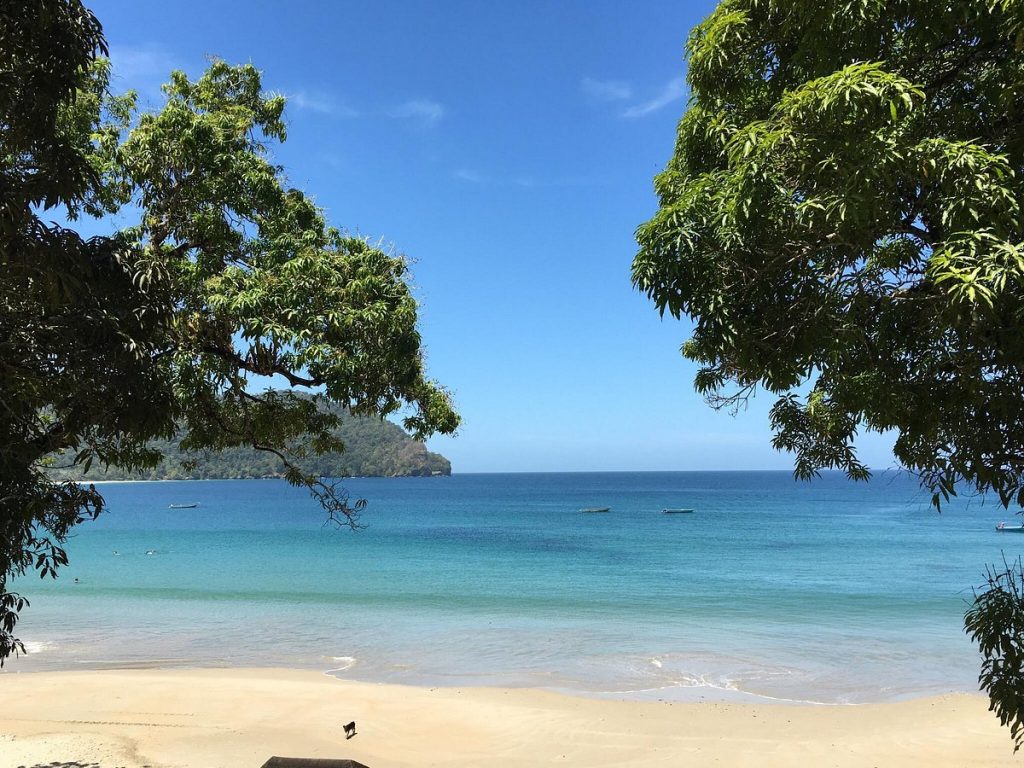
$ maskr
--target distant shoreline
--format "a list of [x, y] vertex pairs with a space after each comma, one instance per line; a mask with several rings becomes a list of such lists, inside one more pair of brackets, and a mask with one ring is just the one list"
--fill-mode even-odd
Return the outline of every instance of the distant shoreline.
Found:
[[[337, 480], [372, 479], [432, 479], [456, 476], [537, 475], [613, 475], [648, 474], [694, 475], [705, 474], [753, 474], [792, 475], [793, 471], [789, 469], [679, 469], [677, 470], [519, 470], [497, 471], [464, 471], [426, 475], [359, 475], [332, 477]], [[277, 476], [259, 477], [174, 478], [107, 480], [76, 479], [72, 482], [97, 484], [120, 483], [195, 482], [218, 481], [285, 480], [285, 478]], [[909, 474], [907, 469], [900, 467], [870, 469], [873, 479], [894, 473], [899, 474]], [[843, 475], [842, 470], [822, 470], [822, 476]], [[813, 479], [806, 482], [813, 483]]]
[[[56, 482], [73, 482], [79, 484], [103, 485], [108, 484], [201, 482], [231, 482], [254, 481], [287, 481], [282, 477], [261, 477], [243, 478], [220, 477], [216, 478], [164, 478], [142, 479], [106, 480], [74, 479], [62, 480]], [[405, 479], [435, 479], [443, 477], [450, 477], [451, 475], [444, 474], [442, 475], [403, 475], [387, 476], [383, 475], [371, 476], [344, 476], [329, 479], [335, 480], [376, 479], [400, 480]]]

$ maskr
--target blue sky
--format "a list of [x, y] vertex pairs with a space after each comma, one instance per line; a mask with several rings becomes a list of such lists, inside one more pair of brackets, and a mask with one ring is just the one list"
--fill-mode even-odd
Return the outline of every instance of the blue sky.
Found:
[[[685, 107], [683, 46], [689, 29], [712, 10], [709, 2], [365, 2], [125, 2], [90, 0], [111, 44], [116, 89], [137, 88], [144, 102], [158, 103], [159, 85], [175, 67], [197, 75], [211, 55], [260, 67], [266, 88], [288, 95], [289, 141], [273, 150], [294, 185], [313, 195], [337, 227], [381, 241], [412, 258], [430, 374], [450, 388], [465, 422], [457, 438], [432, 438], [430, 446], [451, 458], [455, 471], [564, 471], [791, 468], [791, 458], [772, 451], [766, 413], [773, 399], [763, 394], [738, 417], [712, 411], [691, 388], [695, 368], [678, 354], [689, 324], [663, 319], [629, 284], [635, 229], [657, 209], [651, 181], [671, 155], [675, 126]], [[877, 468], [892, 465], [888, 439], [866, 435], [861, 441], [862, 458]]]

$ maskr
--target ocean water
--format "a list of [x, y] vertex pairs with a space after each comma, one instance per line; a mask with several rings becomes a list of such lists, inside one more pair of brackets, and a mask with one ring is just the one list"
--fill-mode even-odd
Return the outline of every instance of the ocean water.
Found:
[[[980, 656], [962, 631], [962, 616], [988, 564], [1017, 558], [1024, 549], [1024, 537], [995, 533], [994, 524], [1013, 517], [993, 503], [957, 500], [936, 513], [914, 479], [895, 472], [881, 473], [868, 484], [852, 484], [836, 473], [802, 484], [786, 472], [485, 474], [433, 478], [353, 479], [346, 484], [353, 497], [368, 499], [361, 532], [325, 527], [322, 511], [303, 491], [274, 480], [117, 483], [102, 486], [110, 510], [95, 522], [81, 525], [67, 547], [72, 562], [57, 581], [21, 578], [14, 587], [32, 600], [18, 627], [30, 653], [7, 663], [4, 672], [115, 667], [276, 666], [318, 669], [343, 678], [431, 685], [537, 686], [586, 694], [632, 698], [785, 700], [841, 703], [879, 701], [957, 690], [975, 690]], [[695, 508], [689, 515], [662, 515], [664, 507]], [[609, 514], [580, 514], [587, 506], [610, 506]], [[179, 503], [199, 503], [195, 509], [168, 509]]]

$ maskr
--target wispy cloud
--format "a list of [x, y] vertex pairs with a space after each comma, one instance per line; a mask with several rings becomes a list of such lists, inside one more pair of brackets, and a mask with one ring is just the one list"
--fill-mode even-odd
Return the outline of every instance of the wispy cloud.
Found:
[[163, 95], [160, 86], [169, 80], [170, 71], [183, 68], [173, 55], [160, 44], [149, 43], [135, 46], [111, 46], [110, 57], [112, 64], [112, 79], [115, 90], [122, 89], [134, 89], [143, 97], [155, 100], [163, 100]]
[[482, 184], [488, 181], [483, 175], [471, 169], [465, 168], [459, 168], [452, 171], [451, 175], [455, 179], [473, 184]]
[[515, 187], [529, 189], [536, 188], [581, 187], [601, 186], [607, 183], [606, 179], [598, 177], [578, 176], [540, 178], [529, 174], [509, 175], [489, 175], [470, 168], [461, 167], [451, 171], [451, 177], [457, 180], [468, 184], [495, 187]]
[[340, 103], [334, 98], [328, 94], [302, 90], [286, 93], [287, 102], [298, 109], [319, 114], [347, 118], [357, 117], [360, 113], [351, 107]]
[[632, 98], [633, 92], [629, 84], [622, 81], [610, 80], [598, 80], [587, 77], [581, 81], [581, 88], [584, 93], [593, 100], [605, 102], [626, 100]]
[[334, 170], [343, 170], [347, 169], [347, 163], [345, 157], [333, 152], [324, 152], [319, 154], [320, 162]]
[[150, 80], [154, 78], [167, 78], [171, 70], [175, 68], [174, 56], [159, 44], [144, 44], [139, 46], [115, 46], [111, 48], [110, 57], [116, 68], [117, 75], [127, 80]]
[[667, 82], [651, 99], [633, 105], [622, 112], [622, 117], [629, 118], [640, 118], [658, 111], [670, 104], [683, 99], [686, 92], [685, 78], [679, 77]]
[[445, 114], [445, 109], [443, 105], [430, 99], [411, 99], [394, 107], [387, 112], [388, 116], [401, 119], [414, 119], [428, 125], [434, 124], [441, 120]]

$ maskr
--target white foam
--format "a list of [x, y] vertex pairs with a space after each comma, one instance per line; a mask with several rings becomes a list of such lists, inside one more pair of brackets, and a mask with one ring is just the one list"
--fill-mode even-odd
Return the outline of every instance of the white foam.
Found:
[[357, 658], [350, 656], [331, 656], [330, 659], [339, 665], [335, 668], [326, 671], [329, 673], [345, 671], [352, 668], [357, 662]]
[[707, 674], [690, 674], [682, 673], [682, 679], [670, 680], [670, 687], [689, 688], [707, 688], [721, 691], [736, 692], [742, 692], [734, 680], [726, 676], [715, 676]]
[[37, 654], [53, 648], [53, 644], [45, 641], [24, 641], [23, 643], [26, 655], [31, 654]]

